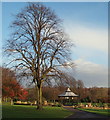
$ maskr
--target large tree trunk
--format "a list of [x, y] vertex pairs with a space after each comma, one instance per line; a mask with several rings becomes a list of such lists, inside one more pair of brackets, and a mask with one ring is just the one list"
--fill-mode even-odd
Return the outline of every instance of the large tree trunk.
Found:
[[42, 83], [39, 87], [38, 85], [38, 99], [37, 108], [38, 110], [42, 110]]

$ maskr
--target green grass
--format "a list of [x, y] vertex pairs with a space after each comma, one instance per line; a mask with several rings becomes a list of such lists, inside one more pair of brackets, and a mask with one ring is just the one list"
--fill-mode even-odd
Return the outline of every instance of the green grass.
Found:
[[41, 111], [36, 110], [36, 107], [34, 106], [18, 105], [11, 105], [13, 106], [9, 105], [3, 105], [2, 108], [2, 117], [5, 118], [64, 118], [72, 114], [73, 113], [61, 107], [43, 107], [43, 110]]
[[94, 113], [99, 114], [110, 116], [110, 109], [105, 109], [107, 110], [103, 109], [87, 109], [79, 108], [77, 109], [81, 110]]

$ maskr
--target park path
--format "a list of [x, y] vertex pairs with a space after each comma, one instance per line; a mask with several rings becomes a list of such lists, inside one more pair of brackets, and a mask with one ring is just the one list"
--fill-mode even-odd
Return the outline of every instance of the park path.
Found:
[[78, 110], [79, 109], [74, 109], [70, 107], [63, 107], [66, 109], [73, 112], [73, 114], [66, 118], [64, 119], [67, 120], [70, 118], [73, 120], [78, 120], [76, 119], [81, 120], [91, 120], [89, 119], [96, 120], [110, 120], [110, 118], [108, 116], [102, 115], [97, 114], [84, 111]]

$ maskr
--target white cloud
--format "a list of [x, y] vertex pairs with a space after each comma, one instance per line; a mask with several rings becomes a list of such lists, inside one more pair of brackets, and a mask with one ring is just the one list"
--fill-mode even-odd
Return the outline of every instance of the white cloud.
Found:
[[97, 86], [101, 87], [102, 85], [102, 87], [106, 86], [107, 88], [108, 84], [108, 68], [107, 68], [104, 66], [97, 64], [94, 63], [89, 61], [85, 61], [84, 59], [78, 59], [74, 61], [77, 66], [76, 67], [76, 78], [79, 79], [83, 80], [84, 83], [86, 87], [90, 87]]
[[[83, 81], [86, 87], [91, 87], [95, 86], [102, 87], [108, 87], [108, 71], [107, 64], [108, 56], [107, 58], [108, 48], [108, 29], [106, 28], [97, 28], [93, 27], [89, 24], [78, 24], [76, 21], [76, 25], [74, 21], [72, 22], [68, 22], [68, 27], [65, 26], [66, 29], [65, 29], [68, 34], [69, 34], [70, 38], [74, 43], [76, 46], [77, 47], [72, 49], [74, 56], [73, 54], [73, 59], [75, 54], [77, 56], [74, 58], [78, 59], [73, 62], [77, 65], [75, 69], [76, 73], [75, 74], [75, 78], [80, 79]], [[91, 62], [92, 61], [94, 61], [94, 62]], [[98, 63], [100, 64], [95, 64]], [[102, 66], [105, 65], [107, 66]], [[104, 65], [101, 65], [102, 64]]]
[[91, 27], [89, 27], [77, 24], [72, 24], [74, 25], [68, 24], [68, 27], [66, 27], [66, 30], [69, 35], [71, 39], [72, 40], [74, 41], [76, 46], [78, 46], [85, 47], [89, 49], [89, 48], [105, 52], [109, 51], [108, 50], [108, 30], [106, 29], [100, 29], [96, 28], [98, 29]]

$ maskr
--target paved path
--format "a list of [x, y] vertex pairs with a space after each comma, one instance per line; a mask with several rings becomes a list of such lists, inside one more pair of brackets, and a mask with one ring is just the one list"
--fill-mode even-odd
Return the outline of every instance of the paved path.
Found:
[[66, 118], [64, 119], [66, 120], [70, 118], [74, 119], [74, 120], [78, 119], [79, 120], [91, 120], [89, 119], [98, 120], [110, 120], [110, 118], [108, 116], [102, 115], [97, 114], [88, 112], [75, 109], [68, 107], [64, 107], [64, 108], [69, 110], [74, 112], [73, 113], [73, 114]]

